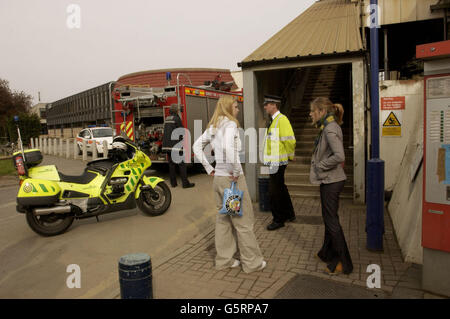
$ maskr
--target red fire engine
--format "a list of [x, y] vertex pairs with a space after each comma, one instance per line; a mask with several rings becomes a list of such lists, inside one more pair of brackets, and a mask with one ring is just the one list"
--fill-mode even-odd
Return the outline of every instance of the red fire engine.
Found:
[[[189, 130], [190, 138], [184, 138], [184, 145], [186, 161], [191, 163], [193, 154], [191, 150], [195, 137], [199, 137], [206, 128], [207, 124], [212, 116], [217, 102], [221, 95], [229, 94], [237, 97], [240, 110], [238, 120], [243, 128], [243, 113], [242, 108], [243, 102], [242, 91], [238, 92], [224, 91], [231, 88], [231, 84], [220, 82], [216, 79], [202, 86], [184, 85], [168, 85], [164, 87], [145, 87], [129, 85], [117, 88], [113, 90], [114, 102], [114, 127], [117, 134], [125, 135], [140, 146], [143, 151], [148, 154], [152, 161], [156, 163], [168, 162], [166, 156], [162, 151], [163, 130], [165, 119], [169, 114], [170, 105], [176, 104], [179, 110], [179, 114], [185, 129]], [[194, 121], [201, 120], [201, 125], [195, 126]]]

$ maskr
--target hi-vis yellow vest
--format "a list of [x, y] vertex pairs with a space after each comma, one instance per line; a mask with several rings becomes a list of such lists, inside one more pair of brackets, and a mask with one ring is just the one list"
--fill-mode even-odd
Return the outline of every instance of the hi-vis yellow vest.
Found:
[[266, 131], [264, 146], [264, 150], [263, 159], [264, 165], [274, 166], [287, 165], [289, 160], [293, 160], [295, 155], [296, 139], [291, 125], [287, 117], [280, 112], [272, 122], [270, 126]]

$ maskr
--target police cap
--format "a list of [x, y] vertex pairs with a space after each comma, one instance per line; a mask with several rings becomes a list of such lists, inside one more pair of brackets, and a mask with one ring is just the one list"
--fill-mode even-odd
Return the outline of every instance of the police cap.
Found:
[[279, 104], [277, 105], [281, 104], [281, 97], [273, 95], [264, 95], [264, 100], [263, 105], [265, 105], [270, 103]]

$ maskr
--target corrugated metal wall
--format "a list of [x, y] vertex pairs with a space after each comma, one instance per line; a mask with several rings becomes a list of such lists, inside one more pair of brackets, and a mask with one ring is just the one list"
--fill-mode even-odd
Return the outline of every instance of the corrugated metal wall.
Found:
[[[436, 4], [439, 0], [378, 0], [380, 11], [380, 19], [379, 23], [382, 25], [427, 20], [439, 18], [443, 17], [443, 12], [431, 13], [430, 6]], [[370, 0], [364, 0], [364, 5], [367, 10], [365, 10], [365, 15], [367, 19], [368, 13], [367, 6], [370, 4]], [[367, 28], [369, 25], [368, 20], [364, 19], [364, 24]]]

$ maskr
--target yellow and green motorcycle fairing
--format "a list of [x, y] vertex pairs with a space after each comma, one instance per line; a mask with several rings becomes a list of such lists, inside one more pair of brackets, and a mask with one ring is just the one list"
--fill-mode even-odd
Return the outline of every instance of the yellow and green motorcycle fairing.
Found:
[[[78, 217], [88, 217], [118, 210], [135, 208], [140, 195], [142, 186], [149, 185], [153, 189], [164, 180], [158, 177], [148, 177], [143, 174], [151, 165], [151, 159], [130, 142], [127, 147], [133, 147], [134, 156], [130, 159], [112, 164], [110, 160], [101, 159], [96, 161], [89, 162], [83, 176], [66, 176], [58, 171], [55, 165], [33, 167], [28, 169], [28, 176], [22, 177], [23, 181], [17, 196], [18, 210], [33, 207], [49, 206], [64, 201], [78, 208], [77, 212]], [[121, 180], [119, 192], [117, 186], [110, 184], [115, 180]], [[109, 170], [104, 168], [110, 166]]]

